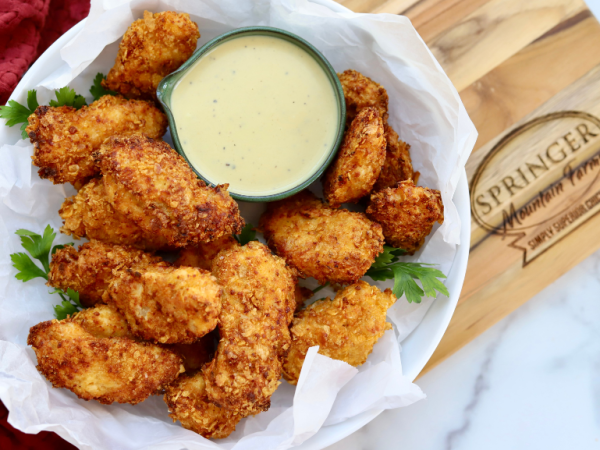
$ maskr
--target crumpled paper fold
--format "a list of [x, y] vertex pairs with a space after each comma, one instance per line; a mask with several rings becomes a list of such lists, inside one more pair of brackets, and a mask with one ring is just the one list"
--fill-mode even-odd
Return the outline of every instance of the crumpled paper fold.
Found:
[[[421, 321], [434, 299], [424, 298], [422, 304], [408, 304], [403, 297], [387, 313], [396, 330], [387, 331], [376, 345], [366, 364], [356, 368], [318, 354], [316, 346], [309, 351], [297, 388], [283, 382], [272, 398], [271, 410], [243, 420], [229, 438], [212, 442], [171, 422], [161, 397], [155, 396], [139, 405], [106, 405], [80, 400], [68, 390], [54, 388], [35, 370], [35, 354], [25, 345], [30, 326], [53, 317], [52, 306], [58, 302], [40, 279], [24, 283], [17, 280], [8, 254], [22, 250], [15, 232], [19, 227], [41, 232], [47, 223], [57, 230], [62, 224], [57, 212], [65, 196], [73, 195], [74, 189], [41, 180], [31, 165], [32, 145], [25, 141], [15, 141], [16, 132], [0, 132], [0, 246], [0, 398], [10, 410], [9, 423], [28, 434], [51, 429], [81, 449], [110, 450], [155, 449], [288, 449], [299, 445], [324, 427], [338, 424], [361, 413], [406, 406], [425, 397], [421, 390], [402, 374], [400, 343]], [[453, 86], [405, 16], [355, 14], [341, 9], [328, 0], [315, 3], [304, 0], [92, 0], [90, 15], [80, 33], [59, 51], [63, 62], [47, 74], [40, 84], [25, 89], [39, 88], [40, 101], [47, 101], [52, 90], [68, 84], [85, 95], [97, 71], [107, 73], [115, 58], [119, 40], [132, 21], [141, 17], [145, 9], [155, 12], [166, 10], [187, 11], [199, 26], [202, 35], [199, 45], [233, 28], [254, 25], [274, 26], [296, 33], [318, 48], [339, 72], [352, 67], [386, 87], [390, 98], [389, 121], [402, 139], [410, 143], [414, 167], [421, 172], [420, 184], [441, 190], [445, 209], [445, 223], [434, 230], [423, 249], [408, 260], [438, 264], [444, 273], [449, 273], [459, 241], [461, 223], [452, 198], [462, 171], [476, 139], [476, 132]], [[241, 204], [242, 214], [254, 222], [265, 206]], [[390, 281], [375, 283], [381, 288], [392, 287]], [[57, 239], [60, 244], [71, 240], [61, 234]]]

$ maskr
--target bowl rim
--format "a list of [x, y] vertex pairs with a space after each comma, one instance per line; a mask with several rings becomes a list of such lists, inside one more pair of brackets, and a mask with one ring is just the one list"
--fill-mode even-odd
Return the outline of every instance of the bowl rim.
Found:
[[[449, 288], [450, 298], [442, 303], [438, 309], [430, 308], [424, 318], [415, 331], [424, 326], [426, 318], [436, 318], [438, 322], [435, 332], [429, 334], [430, 338], [428, 348], [417, 360], [404, 360], [405, 354], [401, 354], [403, 371], [413, 381], [425, 365], [440, 342], [455, 311], [465, 278], [469, 252], [471, 222], [469, 193], [466, 172], [462, 171], [453, 198], [459, 215], [461, 224], [460, 243], [457, 247], [455, 258], [449, 272], [447, 281], [456, 280], [454, 286]], [[52, 66], [56, 60], [60, 58], [60, 50], [74, 38], [84, 27], [86, 19], [83, 19], [55, 41], [31, 66], [23, 76], [8, 100], [23, 101], [26, 97], [26, 93], [33, 83], [38, 84], [53, 70], [45, 70], [48, 65]], [[294, 448], [298, 450], [318, 450], [339, 441], [362, 427], [377, 417], [384, 410], [377, 409], [367, 411], [340, 423], [323, 427], [313, 436], [299, 446]], [[346, 8], [331, 0], [310, 0], [337, 12], [351, 12]], [[37, 425], [40, 430], [53, 431], [63, 438], [70, 441], [71, 433], [65, 426], [52, 430], [42, 423]], [[14, 135], [9, 133], [12, 128], [1, 127], [0, 144], [14, 143], [4, 140]], [[434, 304], [443, 299], [438, 298]], [[407, 339], [414, 336], [414, 332]]]
[[210, 51], [222, 44], [245, 35], [264, 35], [277, 37], [297, 45], [316, 60], [330, 81], [335, 95], [338, 115], [337, 120], [337, 132], [333, 143], [328, 150], [329, 154], [317, 169], [313, 171], [309, 177], [299, 184], [282, 192], [265, 195], [248, 195], [236, 193], [228, 190], [229, 195], [238, 201], [257, 202], [270, 202], [280, 200], [293, 195], [308, 187], [318, 179], [332, 162], [342, 144], [346, 120], [346, 107], [342, 85], [335, 70], [330, 63], [320, 51], [306, 40], [289, 31], [278, 28], [266, 26], [249, 26], [235, 29], [217, 36], [194, 51], [192, 55], [180, 68], [163, 78], [159, 84], [156, 92], [157, 98], [167, 116], [175, 150], [184, 158], [195, 174], [209, 186], [216, 185], [201, 174], [188, 158], [178, 136], [175, 117], [171, 109], [171, 97], [178, 83], [185, 75], [187, 71], [194, 67], [195, 63]]

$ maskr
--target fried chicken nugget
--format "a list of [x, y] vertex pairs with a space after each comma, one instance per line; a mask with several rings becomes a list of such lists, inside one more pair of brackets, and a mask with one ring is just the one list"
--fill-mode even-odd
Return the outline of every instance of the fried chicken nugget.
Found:
[[215, 358], [202, 370], [206, 383], [206, 391], [209, 401], [220, 407], [245, 415], [258, 413], [269, 408], [271, 396], [280, 383], [281, 369], [281, 359], [289, 347], [290, 341], [288, 326], [295, 303], [295, 281], [284, 260], [273, 255], [264, 244], [254, 241], [242, 247], [236, 247], [221, 251], [213, 263], [213, 273], [224, 288], [221, 314], [219, 320], [220, 340]]
[[338, 74], [344, 93], [346, 105], [346, 123], [348, 127], [356, 116], [363, 108], [370, 107], [375, 107], [384, 123], [387, 123], [388, 113], [388, 95], [385, 89], [380, 85], [369, 78], [354, 70], [347, 70], [342, 73]]
[[112, 244], [125, 245], [149, 251], [160, 250], [169, 250], [170, 248], [166, 240], [160, 235], [145, 232], [137, 225], [115, 210], [108, 201], [103, 179], [91, 179], [76, 195], [66, 199], [59, 210], [59, 214], [65, 223], [60, 231], [77, 239], [83, 237]]
[[31, 328], [28, 338], [28, 345], [32, 346], [38, 358], [38, 370], [57, 388], [67, 388], [84, 400], [94, 399], [104, 404], [110, 404], [114, 402], [137, 404], [173, 381], [183, 369], [180, 357], [171, 351], [152, 344], [138, 342], [125, 338], [98, 338], [87, 332], [82, 326], [70, 319], [59, 321], [55, 320], [43, 322]]
[[124, 337], [132, 339], [134, 338], [129, 329], [125, 319], [113, 305], [98, 304], [93, 307], [85, 309], [75, 314], [71, 320], [81, 326], [84, 330], [92, 335], [96, 338], [105, 338]]
[[102, 296], [118, 270], [131, 269], [141, 269], [153, 263], [162, 262], [161, 258], [134, 248], [108, 244], [97, 241], [92, 241], [81, 245], [77, 251], [70, 245], [56, 251], [52, 258], [47, 285], [64, 290], [70, 288], [78, 292], [80, 301], [85, 305], [89, 306], [102, 301]]
[[106, 140], [100, 150], [96, 153], [103, 176], [107, 197], [112, 207], [147, 233], [151, 233], [164, 240], [174, 247], [183, 247], [208, 242], [227, 234], [236, 234], [241, 232], [244, 222], [239, 213], [238, 205], [227, 193], [227, 185], [208, 187], [198, 178], [182, 157], [165, 142], [153, 140], [141, 135], [125, 137], [114, 136]]
[[212, 262], [218, 253], [222, 250], [238, 246], [240, 245], [233, 235], [224, 235], [216, 240], [183, 249], [174, 263], [177, 266], [186, 266], [202, 268], [210, 271], [212, 266]]
[[168, 123], [165, 114], [150, 102], [138, 100], [127, 100], [121, 97], [106, 95], [89, 105], [77, 110], [73, 107], [65, 106], [58, 107], [40, 106], [28, 117], [29, 124], [26, 129], [34, 148], [33, 164], [41, 169], [37, 172], [41, 178], [48, 178], [55, 184], [71, 182], [78, 189], [98, 173], [91, 153], [98, 149], [105, 139], [115, 134], [128, 135], [138, 132], [153, 138], [160, 138], [165, 134]]
[[143, 18], [133, 22], [125, 33], [121, 42], [115, 64], [102, 83], [105, 88], [119, 92], [129, 98], [135, 98], [156, 99], [156, 91], [159, 83], [165, 76], [178, 69], [193, 53], [200, 35], [197, 24], [191, 21], [188, 14], [168, 11], [153, 14], [145, 10]]
[[184, 428], [191, 430], [207, 438], [214, 438], [218, 439], [227, 437], [234, 431], [237, 424], [244, 416], [235, 412], [217, 406], [209, 401], [206, 392], [206, 386], [204, 377], [200, 372], [193, 375], [182, 375], [170, 385], [166, 389], [164, 400], [169, 409], [169, 416], [175, 421], [179, 420]]
[[392, 127], [386, 124], [384, 125], [386, 144], [386, 158], [380, 174], [374, 186], [374, 190], [378, 191], [386, 188], [396, 186], [398, 182], [414, 180], [415, 184], [418, 180], [419, 172], [414, 172], [410, 152], [410, 145], [400, 140], [398, 135]]
[[222, 289], [210, 273], [201, 269], [188, 267], [176, 267], [153, 264], [142, 269], [138, 268], [119, 272], [113, 280], [103, 296], [104, 301], [115, 306], [126, 319], [133, 334], [142, 339], [164, 344], [182, 343], [191, 344], [216, 328], [221, 308], [221, 299]]
[[337, 292], [333, 301], [329, 298], [317, 301], [298, 313], [295, 318], [291, 327], [292, 343], [290, 350], [284, 360], [283, 369], [284, 378], [291, 384], [297, 384], [305, 357], [309, 348], [318, 345], [320, 354], [358, 366], [366, 361], [375, 344], [385, 331], [392, 328], [390, 323], [386, 322], [387, 309], [393, 305], [397, 299], [389, 288], [383, 292], [362, 280]]
[[323, 188], [325, 197], [331, 207], [336, 208], [343, 203], [350, 202], [355, 203], [370, 193], [375, 183], [379, 177], [386, 158], [386, 144], [383, 123], [376, 109], [369, 107], [361, 110], [351, 124], [349, 130], [345, 133], [343, 142], [334, 162], [328, 168], [323, 179]]
[[414, 185], [413, 181], [404, 181], [399, 183], [397, 187], [384, 189], [371, 195], [370, 202], [366, 212], [371, 219], [381, 224], [386, 242], [394, 247], [403, 249], [412, 255], [423, 245], [426, 236], [429, 235], [435, 222], [443, 223], [444, 217], [444, 209], [441, 197], [440, 191]]
[[288, 265], [298, 271], [301, 277], [313, 277], [321, 284], [329, 282], [346, 284], [355, 282], [365, 274], [383, 248], [384, 239], [381, 226], [369, 220], [364, 214], [341, 209], [331, 209], [309, 192], [305, 190], [289, 198], [267, 204], [267, 210], [260, 219], [259, 228], [264, 234], [270, 248], [278, 255], [285, 259]]

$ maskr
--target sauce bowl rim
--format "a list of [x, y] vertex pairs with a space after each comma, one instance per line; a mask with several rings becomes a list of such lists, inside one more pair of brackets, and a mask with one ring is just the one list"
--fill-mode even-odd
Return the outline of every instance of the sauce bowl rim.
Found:
[[197, 61], [209, 51], [221, 44], [245, 34], [254, 35], [259, 34], [272, 36], [281, 38], [293, 43], [302, 49], [316, 60], [331, 82], [336, 99], [338, 115], [337, 124], [337, 131], [334, 142], [328, 150], [329, 154], [323, 162], [306, 180], [291, 188], [279, 193], [264, 195], [246, 195], [228, 191], [231, 196], [236, 200], [252, 202], [269, 202], [283, 199], [293, 195], [308, 187], [321, 176], [334, 159], [342, 143], [345, 129], [346, 115], [346, 108], [343, 90], [341, 83], [334, 68], [321, 52], [308, 42], [295, 34], [279, 28], [264, 26], [249, 26], [235, 29], [220, 35], [214, 38], [199, 48], [195, 50], [191, 57], [177, 70], [163, 78], [157, 87], [157, 98], [166, 113], [175, 150], [182, 156], [198, 177], [211, 187], [216, 185], [204, 177], [188, 158], [178, 136], [175, 119], [170, 103], [172, 94], [178, 82]]

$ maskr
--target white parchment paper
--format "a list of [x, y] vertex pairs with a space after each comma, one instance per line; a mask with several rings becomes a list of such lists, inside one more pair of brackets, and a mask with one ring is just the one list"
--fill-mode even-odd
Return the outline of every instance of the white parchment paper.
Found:
[[[365, 411], [404, 407], [425, 397], [421, 390], [402, 374], [400, 344], [420, 322], [434, 299], [424, 298], [421, 304], [410, 304], [402, 297], [387, 314], [395, 327], [380, 339], [366, 363], [358, 369], [318, 354], [316, 346], [308, 353], [297, 388], [283, 382], [272, 398], [271, 410], [243, 420], [229, 438], [212, 442], [175, 424], [167, 417], [167, 408], [160, 397], [153, 397], [139, 405], [105, 405], [80, 400], [68, 390], [54, 388], [35, 370], [35, 354], [25, 345], [30, 326], [53, 317], [52, 306], [58, 302], [40, 279], [24, 283], [17, 280], [8, 254], [22, 250], [15, 232], [19, 227], [41, 232], [48, 223], [56, 229], [62, 224], [57, 212], [65, 197], [74, 193], [72, 186], [53, 186], [49, 181], [40, 179], [31, 164], [32, 144], [18, 139], [18, 132], [1, 126], [0, 135], [0, 325], [0, 398], [10, 410], [9, 423], [29, 434], [51, 429], [81, 449], [122, 450], [145, 449], [285, 449], [297, 446], [316, 433], [321, 427], [338, 424]], [[274, 26], [296, 33], [317, 47], [339, 72], [352, 67], [385, 86], [390, 98], [389, 121], [402, 139], [410, 143], [414, 167], [421, 172], [420, 184], [441, 190], [445, 209], [445, 224], [435, 229], [421, 251], [407, 260], [439, 264], [442, 271], [448, 274], [459, 242], [460, 221], [452, 199], [460, 175], [476, 139], [476, 132], [455, 89], [405, 16], [344, 13], [322, 0], [318, 4], [303, 0], [92, 0], [91, 12], [83, 30], [60, 50], [62, 61], [39, 59], [44, 64], [42, 81], [26, 87], [16, 100], [24, 103], [27, 89], [38, 88], [40, 104], [47, 102], [53, 89], [68, 85], [86, 95], [96, 72], [107, 73], [115, 59], [119, 40], [132, 21], [141, 17], [145, 9], [155, 12], [166, 10], [187, 11], [199, 26], [202, 35], [198, 46], [233, 28], [254, 25]], [[256, 224], [265, 206], [243, 203], [239, 206], [246, 221]], [[377, 283], [381, 288], [390, 287], [391, 282]], [[57, 240], [63, 243], [71, 240], [61, 235]], [[319, 184], [312, 188], [320, 195]]]

